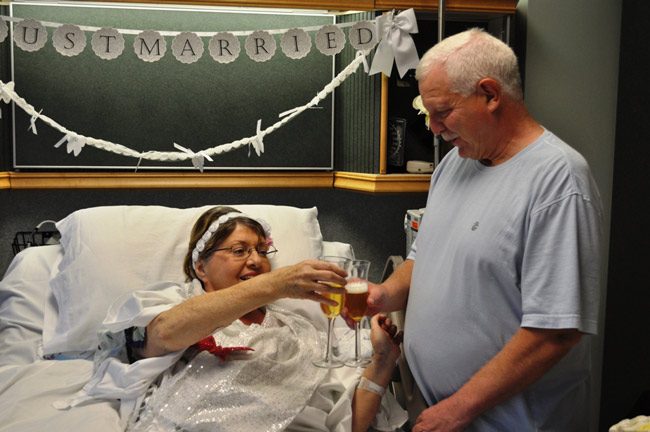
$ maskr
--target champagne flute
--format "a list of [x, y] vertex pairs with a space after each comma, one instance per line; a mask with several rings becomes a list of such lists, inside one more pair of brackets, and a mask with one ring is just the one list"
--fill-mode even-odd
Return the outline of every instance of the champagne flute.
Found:
[[[345, 294], [320, 293], [325, 297], [338, 302], [338, 306], [331, 306], [320, 302], [321, 309], [328, 319], [327, 342], [324, 358], [312, 361], [315, 366], [325, 368], [335, 368], [343, 366], [343, 362], [332, 359], [332, 344], [333, 328], [336, 317], [339, 316], [344, 304], [345, 298]], [[345, 269], [347, 264], [348, 258], [335, 256], [321, 256], [319, 260], [333, 263], [340, 267]], [[334, 287], [343, 287], [333, 282], [319, 282]]]
[[361, 357], [360, 344], [360, 323], [367, 311], [367, 301], [369, 293], [367, 284], [370, 261], [364, 260], [349, 260], [346, 268], [348, 275], [346, 287], [345, 304], [348, 314], [354, 321], [355, 343], [355, 358], [344, 363], [345, 365], [353, 367], [367, 367], [371, 362], [370, 360], [365, 360]]

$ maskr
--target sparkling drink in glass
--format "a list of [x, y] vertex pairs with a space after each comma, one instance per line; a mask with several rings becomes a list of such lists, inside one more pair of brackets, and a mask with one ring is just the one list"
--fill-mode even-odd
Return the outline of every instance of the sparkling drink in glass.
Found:
[[356, 367], [364, 367], [370, 365], [370, 360], [363, 359], [361, 355], [360, 344], [360, 323], [367, 311], [367, 301], [369, 293], [367, 284], [370, 262], [366, 260], [348, 260], [346, 269], [348, 274], [346, 289], [346, 293], [345, 306], [349, 315], [354, 321], [355, 343], [355, 358], [345, 363], [347, 366]]
[[[328, 320], [327, 339], [325, 354], [323, 358], [312, 362], [316, 367], [331, 368], [335, 368], [343, 366], [343, 362], [333, 359], [332, 354], [332, 350], [333, 328], [336, 317], [339, 316], [345, 302], [345, 294], [320, 293], [324, 296], [335, 301], [339, 304], [332, 306], [322, 303], [320, 304], [322, 312], [325, 314]], [[333, 263], [344, 269], [346, 268], [348, 258], [335, 256], [321, 256], [319, 260]], [[342, 287], [341, 285], [329, 282], [320, 282], [333, 287]]]

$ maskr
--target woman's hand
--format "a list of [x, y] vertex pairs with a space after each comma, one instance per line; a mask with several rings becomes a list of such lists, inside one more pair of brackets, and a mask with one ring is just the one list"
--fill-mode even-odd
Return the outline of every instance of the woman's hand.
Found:
[[377, 314], [371, 320], [371, 329], [370, 338], [374, 352], [373, 361], [383, 361], [394, 364], [398, 358], [401, 352], [400, 345], [403, 339], [403, 332], [398, 330], [396, 325], [393, 324], [390, 318], [382, 314]]
[[344, 294], [347, 274], [345, 270], [331, 263], [315, 260], [307, 260], [294, 265], [280, 268], [268, 273], [272, 283], [280, 297], [307, 299], [335, 306], [337, 302], [324, 297], [319, 293]]

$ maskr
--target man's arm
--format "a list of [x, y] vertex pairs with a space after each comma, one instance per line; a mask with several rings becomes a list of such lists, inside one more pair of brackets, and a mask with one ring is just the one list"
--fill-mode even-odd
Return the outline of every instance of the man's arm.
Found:
[[379, 285], [369, 284], [368, 310], [367, 315], [373, 315], [380, 312], [390, 312], [404, 309], [407, 302], [414, 262], [413, 260], [407, 259], [390, 275], [388, 279]]
[[480, 414], [525, 389], [540, 378], [566, 354], [580, 340], [582, 333], [575, 329], [564, 329], [558, 330], [548, 329], [520, 328], [499, 353], [481, 369], [463, 386], [456, 393], [425, 410], [418, 418], [413, 432], [428, 431], [462, 431]]

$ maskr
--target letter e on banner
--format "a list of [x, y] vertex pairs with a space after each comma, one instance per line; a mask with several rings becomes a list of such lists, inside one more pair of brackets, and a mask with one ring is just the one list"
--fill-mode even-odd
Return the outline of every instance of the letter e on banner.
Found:
[[231, 32], [221, 32], [214, 35], [209, 42], [209, 50], [210, 54], [215, 61], [225, 64], [232, 62], [237, 59], [241, 51], [241, 45], [237, 37], [235, 37]]
[[19, 22], [14, 29], [14, 40], [17, 46], [21, 48], [22, 50], [31, 52], [39, 50], [44, 46], [47, 41], [47, 32], [44, 26], [40, 22], [33, 19], [26, 19]]
[[163, 36], [157, 31], [146, 30], [140, 33], [135, 37], [133, 45], [136, 55], [142, 60], [148, 62], [154, 62], [160, 60], [164, 55], [166, 51], [166, 42]]
[[356, 50], [365, 51], [373, 49], [378, 42], [377, 37], [375, 22], [367, 21], [361, 21], [354, 24], [349, 31], [349, 37], [350, 43]]
[[62, 55], [71, 57], [80, 54], [85, 48], [87, 43], [85, 34], [78, 26], [70, 24], [63, 24], [54, 31], [52, 39], [55, 49]]
[[116, 58], [121, 55], [125, 47], [125, 41], [121, 33], [114, 29], [105, 27], [94, 33], [91, 42], [92, 49], [96, 55], [102, 59], [111, 60]]
[[283, 36], [281, 42], [281, 46], [282, 50], [286, 56], [292, 59], [300, 59], [308, 55], [311, 49], [312, 45], [311, 37], [309, 35], [304, 29], [294, 28], [286, 32]]
[[181, 62], [187, 64], [193, 63], [197, 61], [202, 57], [204, 50], [204, 45], [202, 39], [197, 34], [190, 32], [181, 32], [172, 40], [172, 52], [176, 59]]
[[247, 55], [253, 60], [259, 62], [264, 62], [272, 58], [275, 53], [277, 46], [277, 44], [273, 36], [269, 33], [265, 31], [253, 31], [247, 38], [245, 42], [245, 47]]
[[320, 52], [326, 55], [333, 56], [341, 52], [345, 45], [345, 35], [343, 31], [339, 26], [333, 25], [326, 25], [321, 27], [316, 36], [316, 45]]

